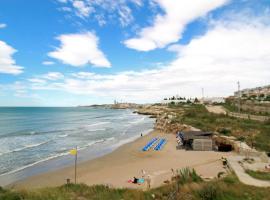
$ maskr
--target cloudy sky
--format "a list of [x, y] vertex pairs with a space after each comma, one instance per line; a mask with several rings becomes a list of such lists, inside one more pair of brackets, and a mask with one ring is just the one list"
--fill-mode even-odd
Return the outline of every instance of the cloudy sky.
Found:
[[201, 91], [204, 87], [205, 96], [229, 96], [237, 89], [237, 81], [241, 81], [241, 87], [244, 88], [270, 84], [270, 0], [38, 0], [0, 0], [0, 106], [71, 106], [101, 103], [112, 103], [114, 99], [125, 101], [142, 103], [159, 101], [165, 97], [177, 94], [188, 97], [201, 97]]

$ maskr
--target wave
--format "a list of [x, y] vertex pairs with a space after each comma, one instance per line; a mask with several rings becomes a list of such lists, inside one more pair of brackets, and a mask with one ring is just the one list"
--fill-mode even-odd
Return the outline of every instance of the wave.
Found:
[[87, 131], [91, 132], [100, 131], [105, 131], [107, 129], [105, 128], [98, 128], [94, 129], [88, 129]]
[[54, 129], [56, 130], [40, 131], [21, 131], [13, 132], [1, 135], [0, 134], [0, 138], [17, 137], [31, 136], [47, 134], [61, 132], [59, 133], [64, 132], [68, 132], [75, 131], [78, 129]]
[[0, 174], [0, 177], [5, 175], [9, 175], [20, 171], [25, 169], [31, 167], [40, 163], [46, 162], [46, 161], [62, 156], [67, 155], [70, 153], [68, 152], [64, 152], [66, 153], [62, 153], [48, 157], [38, 161], [32, 163], [16, 169], [2, 174]]
[[68, 136], [68, 134], [62, 134], [64, 135], [60, 135], [57, 137], [63, 138]]
[[37, 147], [48, 143], [52, 140], [49, 140], [44, 142], [33, 144], [24, 145], [24, 147], [19, 148], [12, 150], [0, 153], [0, 156], [6, 154], [14, 153], [15, 152], [19, 152], [27, 149]]
[[97, 126], [102, 125], [109, 124], [112, 122], [98, 122], [93, 124], [87, 125], [85, 126], [87, 127]]
[[143, 117], [135, 121], [129, 122], [131, 124], [137, 124], [145, 120], [145, 117]]
[[[32, 163], [16, 169], [2, 174], [0, 174], [0, 177], [5, 175], [9, 175], [20, 171], [33, 166], [50, 160], [53, 159], [63, 156], [65, 156], [69, 154], [69, 151], [67, 149], [63, 149], [61, 150], [65, 152], [62, 152], [60, 153], [43, 159]], [[107, 138], [99, 140], [95, 140], [82, 147], [79, 147], [78, 150], [79, 151], [83, 150], [95, 144], [102, 143], [108, 141], [115, 140], [115, 137], [109, 137], [111, 138]]]

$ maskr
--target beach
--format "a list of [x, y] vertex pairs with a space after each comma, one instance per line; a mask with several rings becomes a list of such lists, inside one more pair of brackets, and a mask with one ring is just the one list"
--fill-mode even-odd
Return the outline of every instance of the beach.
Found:
[[[151, 187], [157, 187], [165, 183], [164, 181], [170, 180], [172, 176], [172, 170], [170, 169], [177, 170], [186, 167], [194, 168], [203, 178], [215, 178], [219, 172], [225, 171], [222, 165], [221, 158], [223, 156], [228, 157], [229, 153], [209, 151], [196, 151], [176, 150], [176, 139], [174, 134], [167, 134], [157, 131], [152, 131], [152, 132], [132, 142], [123, 145], [107, 155], [91, 160], [79, 163], [77, 167], [77, 182], [92, 185], [103, 184], [119, 188], [132, 188], [145, 189], [147, 184], [138, 185], [127, 182], [134, 177], [141, 178], [143, 169], [146, 173], [146, 176], [150, 175], [151, 183]], [[23, 180], [14, 183], [9, 186], [19, 189], [31, 189], [44, 187], [59, 186], [65, 184], [68, 177], [73, 183], [74, 179], [74, 166], [70, 166], [65, 168], [53, 171], [53, 169], [49, 172], [27, 178]], [[167, 138], [167, 143], [161, 151], [155, 151], [152, 149], [144, 153], [142, 149], [148, 141], [154, 137]]]

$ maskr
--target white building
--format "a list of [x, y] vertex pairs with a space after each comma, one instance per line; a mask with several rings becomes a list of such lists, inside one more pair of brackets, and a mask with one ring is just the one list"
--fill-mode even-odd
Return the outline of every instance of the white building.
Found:
[[223, 103], [225, 103], [225, 98], [221, 97], [208, 97], [201, 99], [202, 102], [208, 104]]

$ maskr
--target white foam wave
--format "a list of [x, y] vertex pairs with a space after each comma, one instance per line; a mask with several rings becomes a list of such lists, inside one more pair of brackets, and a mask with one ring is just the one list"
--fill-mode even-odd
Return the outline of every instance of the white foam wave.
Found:
[[14, 153], [15, 152], [19, 152], [27, 149], [36, 147], [46, 144], [52, 140], [49, 140], [44, 142], [33, 144], [24, 145], [23, 147], [15, 149], [9, 151], [3, 152], [0, 153], [0, 156], [6, 154]]
[[145, 117], [143, 117], [135, 121], [129, 122], [131, 124], [137, 124], [145, 120]]
[[97, 123], [86, 125], [86, 127], [98, 126], [101, 125], [109, 124], [112, 122], [99, 122]]
[[67, 152], [63, 153], [57, 154], [41, 160], [35, 162], [24, 166], [8, 172], [1, 174], [0, 177], [5, 175], [9, 175], [20, 171], [25, 169], [31, 167], [40, 163], [46, 162], [46, 161], [62, 156], [70, 154], [68, 153], [70, 152]]
[[94, 129], [88, 129], [87, 131], [91, 132], [100, 131], [105, 131], [107, 129], [103, 128], [98, 128]]
[[57, 137], [63, 138], [68, 136], [68, 134], [62, 134], [64, 135], [60, 135]]

